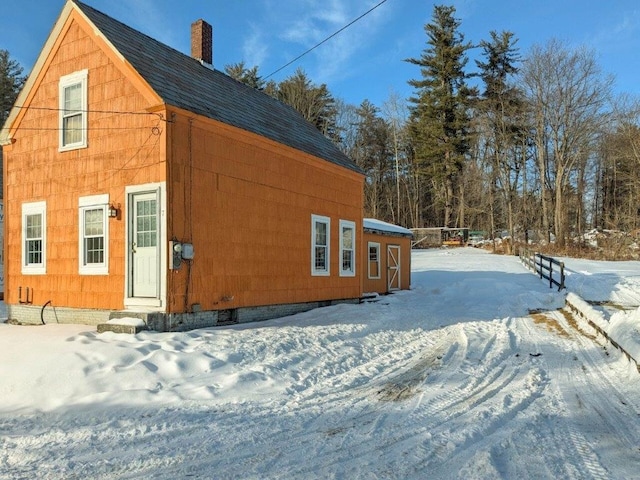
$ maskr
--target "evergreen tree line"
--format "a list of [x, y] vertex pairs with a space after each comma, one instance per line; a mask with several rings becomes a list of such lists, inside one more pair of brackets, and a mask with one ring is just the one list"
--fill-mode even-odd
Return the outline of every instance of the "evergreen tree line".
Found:
[[[581, 233], [594, 228], [632, 231], [640, 228], [640, 128], [640, 102], [627, 98], [613, 98], [613, 79], [602, 72], [592, 51], [585, 48], [571, 48], [555, 39], [534, 47], [523, 57], [513, 33], [493, 31], [476, 46], [465, 40], [453, 6], [435, 6], [431, 22], [425, 25], [426, 45], [419, 58], [406, 59], [420, 69], [416, 79], [408, 80], [415, 93], [406, 101], [393, 94], [380, 108], [365, 99], [359, 106], [349, 105], [333, 97], [325, 85], [315, 86], [301, 69], [280, 84], [262, 82], [255, 67], [249, 70], [242, 63], [227, 67], [227, 73], [293, 106], [330, 138], [365, 171], [365, 215], [411, 227], [438, 226], [465, 227], [486, 232], [489, 237], [507, 234], [518, 240], [553, 240], [561, 247]], [[480, 51], [473, 70], [468, 60], [471, 49]]]
[[[562, 247], [578, 235], [593, 228], [633, 231], [640, 227], [640, 100], [612, 96], [613, 79], [601, 72], [593, 52], [585, 48], [571, 48], [555, 39], [533, 47], [522, 56], [514, 33], [492, 31], [476, 46], [465, 40], [453, 6], [435, 6], [431, 20], [424, 28], [427, 41], [420, 57], [405, 59], [418, 68], [416, 78], [408, 81], [415, 91], [408, 100], [393, 94], [379, 108], [366, 99], [357, 107], [334, 97], [326, 86], [313, 83], [302, 69], [280, 82], [262, 80], [256, 67], [249, 68], [242, 62], [224, 67], [227, 74], [292, 106], [351, 157], [365, 172], [365, 215], [409, 227], [465, 227], [486, 232], [490, 238], [506, 233], [516, 240], [554, 240]], [[0, 50], [0, 121], [4, 121], [24, 80], [21, 67], [9, 58], [8, 52]], [[474, 48], [477, 54], [473, 69], [469, 67], [469, 53]]]

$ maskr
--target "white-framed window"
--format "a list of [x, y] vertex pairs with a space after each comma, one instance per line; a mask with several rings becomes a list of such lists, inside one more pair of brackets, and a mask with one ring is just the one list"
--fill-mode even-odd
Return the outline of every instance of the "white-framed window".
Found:
[[326, 276], [330, 275], [330, 219], [324, 216], [312, 215], [311, 230], [311, 272], [313, 276]]
[[23, 203], [22, 208], [22, 274], [46, 274], [46, 202], [42, 201], [40, 202]]
[[108, 205], [109, 199], [107, 194], [82, 197], [79, 198], [79, 273], [86, 275], [103, 275], [108, 274], [108, 260], [109, 256], [108, 247], [108, 217]]
[[340, 220], [340, 257], [341, 261], [340, 272], [340, 276], [355, 276], [356, 261], [355, 252], [355, 222], [344, 220]]
[[63, 151], [87, 147], [87, 84], [88, 70], [84, 70], [61, 77], [59, 83], [59, 130], [60, 134], [59, 143], [59, 150]]
[[380, 273], [380, 243], [372, 242], [368, 242], [368, 277], [371, 279], [377, 279], [381, 278]]

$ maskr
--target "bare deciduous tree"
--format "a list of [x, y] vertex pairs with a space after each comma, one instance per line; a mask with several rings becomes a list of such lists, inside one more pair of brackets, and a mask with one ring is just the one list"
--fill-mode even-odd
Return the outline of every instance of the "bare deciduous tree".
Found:
[[576, 172], [583, 160], [590, 157], [595, 148], [595, 141], [603, 119], [603, 109], [609, 96], [612, 80], [602, 75], [592, 51], [583, 48], [571, 50], [555, 39], [542, 46], [534, 46], [524, 64], [522, 72], [522, 82], [533, 114], [537, 164], [543, 184], [542, 198], [543, 224], [548, 229], [551, 218], [558, 246], [564, 246], [569, 230], [567, 197], [571, 189], [576, 187]]

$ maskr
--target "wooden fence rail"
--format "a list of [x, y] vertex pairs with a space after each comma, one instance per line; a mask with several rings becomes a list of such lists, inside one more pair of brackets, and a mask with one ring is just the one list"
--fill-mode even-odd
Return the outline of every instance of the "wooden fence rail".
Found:
[[519, 254], [521, 262], [531, 270], [538, 274], [541, 279], [545, 279], [549, 281], [549, 287], [557, 286], [559, 291], [565, 288], [565, 282], [564, 263], [552, 257], [544, 255], [526, 248], [521, 248]]
[[[550, 289], [553, 285], [557, 285], [559, 291], [565, 288], [564, 263], [548, 256], [533, 252], [529, 249], [521, 248], [519, 252], [520, 259], [525, 266], [550, 282]], [[627, 357], [630, 362], [634, 363], [640, 374], [640, 360], [631, 353], [610, 336], [603, 324], [608, 320], [597, 321], [598, 317], [602, 318], [602, 315], [597, 312], [593, 311], [591, 306], [577, 295], [570, 293], [566, 299], [566, 305], [572, 312], [580, 317], [585, 321], [599, 333], [605, 337], [613, 346], [621, 351]], [[559, 280], [553, 279], [554, 273], [559, 276]], [[554, 264], [557, 268], [553, 268]]]

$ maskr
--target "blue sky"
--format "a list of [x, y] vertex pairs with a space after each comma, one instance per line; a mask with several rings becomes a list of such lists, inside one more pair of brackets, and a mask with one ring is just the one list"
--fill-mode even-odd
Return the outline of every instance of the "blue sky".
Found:
[[[189, 55], [190, 49], [190, 23], [201, 17], [214, 26], [214, 66], [221, 70], [227, 65], [244, 60], [248, 66], [258, 65], [261, 76], [268, 75], [380, 2], [376, 0], [87, 0], [87, 4]], [[566, 0], [458, 0], [434, 3], [455, 5], [465, 39], [474, 43], [489, 38], [489, 31], [511, 30], [519, 40], [518, 45], [524, 55], [533, 44], [543, 44], [551, 38], [563, 40], [570, 46], [585, 46], [593, 50], [603, 71], [616, 77], [615, 91], [640, 96], [640, 2], [636, 0], [587, 1]], [[420, 55], [427, 41], [423, 26], [430, 21], [434, 2], [421, 0], [388, 0], [370, 14], [272, 78], [279, 81], [291, 75], [297, 67], [303, 68], [314, 83], [326, 83], [333, 96], [356, 105], [367, 99], [380, 107], [393, 91], [404, 99], [412, 93], [406, 81], [419, 76], [419, 68], [402, 60]], [[7, 51], [29, 72], [64, 4], [64, 0], [4, 0], [0, 24], [0, 48]], [[471, 59], [468, 67], [476, 67]]]

